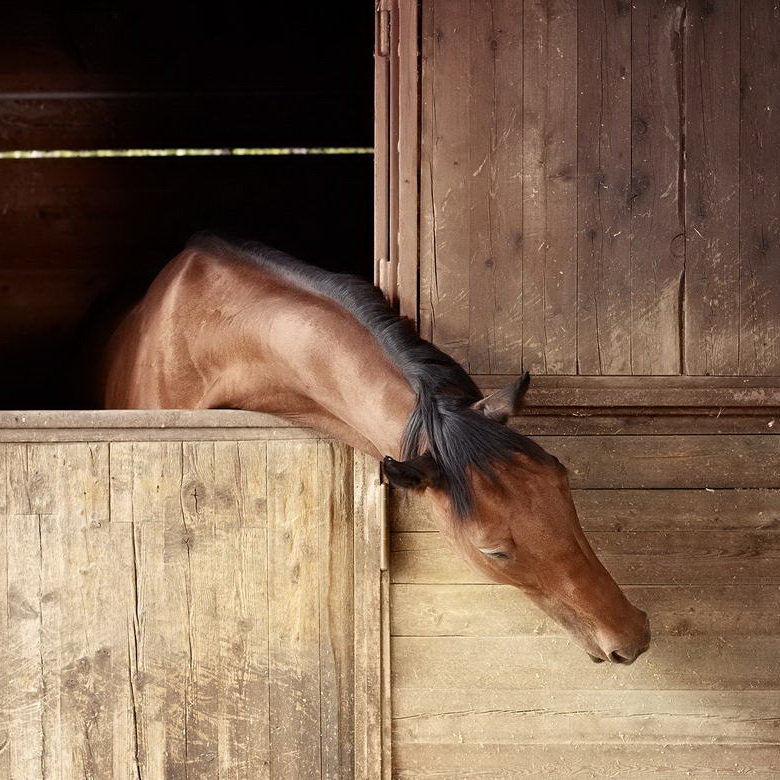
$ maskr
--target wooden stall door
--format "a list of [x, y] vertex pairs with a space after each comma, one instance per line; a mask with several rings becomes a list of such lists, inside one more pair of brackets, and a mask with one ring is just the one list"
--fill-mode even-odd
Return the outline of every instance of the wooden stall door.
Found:
[[659, 418], [606, 416], [518, 418], [518, 426], [568, 465], [575, 504], [586, 532], [598, 555], [633, 602], [649, 613], [653, 638], [649, 651], [630, 666], [592, 663], [583, 650], [515, 588], [491, 583], [456, 556], [436, 530], [424, 501], [399, 494], [393, 508], [391, 611], [393, 695], [393, 772], [398, 779], [445, 778], [623, 778], [750, 777], [768, 780], [780, 776], [780, 449], [773, 415]]
[[143, 431], [132, 431], [137, 441], [88, 441], [95, 431], [85, 431], [82, 442], [0, 443], [0, 515], [2, 587], [2, 740], [0, 776], [21, 780], [40, 778], [329, 778], [378, 777], [381, 770], [380, 596], [376, 463], [341, 445], [292, 428], [243, 441], [142, 441]]

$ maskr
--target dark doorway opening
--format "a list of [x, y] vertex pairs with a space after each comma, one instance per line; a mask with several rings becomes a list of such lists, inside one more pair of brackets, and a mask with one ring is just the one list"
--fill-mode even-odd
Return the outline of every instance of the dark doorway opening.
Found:
[[[182, 3], [133, 3], [112, 1], [70, 7], [52, 3], [9, 9], [0, 32], [0, 299], [0, 360], [5, 369], [0, 391], [0, 408], [60, 408], [79, 404], [66, 394], [61, 363], [91, 303], [112, 288], [149, 279], [180, 250], [189, 235], [204, 228], [260, 240], [320, 266], [372, 278], [373, 9], [370, 4], [349, 4], [336, 12], [326, 5], [248, 8], [230, 1], [203, 11]], [[96, 151], [133, 150], [130, 156], [94, 156]]]

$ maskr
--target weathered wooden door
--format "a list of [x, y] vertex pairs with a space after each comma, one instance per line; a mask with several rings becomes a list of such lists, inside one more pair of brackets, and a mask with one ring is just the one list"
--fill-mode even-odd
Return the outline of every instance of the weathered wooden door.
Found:
[[0, 453], [0, 531], [3, 535], [2, 677], [3, 748], [0, 752], [0, 776], [21, 779], [65, 777], [343, 778], [378, 776], [381, 770], [381, 593], [377, 515], [377, 464], [345, 446], [259, 415], [223, 413], [189, 414], [91, 413], [65, 419], [55, 413], [33, 413], [22, 419], [3, 412]]

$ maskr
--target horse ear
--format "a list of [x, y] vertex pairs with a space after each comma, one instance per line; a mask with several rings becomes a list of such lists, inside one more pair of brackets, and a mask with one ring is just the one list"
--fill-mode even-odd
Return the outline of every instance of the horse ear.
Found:
[[473, 404], [471, 408], [500, 423], [504, 423], [512, 416], [519, 412], [525, 394], [530, 384], [530, 373], [526, 371], [523, 375], [506, 387], [497, 391]]
[[431, 455], [427, 453], [407, 461], [398, 461], [389, 456], [385, 457], [383, 461], [383, 470], [390, 484], [396, 487], [415, 490], [423, 490], [428, 487], [435, 486], [440, 483], [440, 469]]

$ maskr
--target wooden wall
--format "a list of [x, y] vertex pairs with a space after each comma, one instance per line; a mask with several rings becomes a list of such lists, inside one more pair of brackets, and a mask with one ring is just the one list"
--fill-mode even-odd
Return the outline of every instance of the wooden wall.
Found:
[[[527, 369], [533, 373], [567, 375], [777, 375], [780, 369], [780, 200], [780, 107], [778, 103], [780, 11], [770, 0], [665, 0], [564, 2], [560, 0], [423, 0], [421, 5], [420, 254], [419, 315], [423, 333], [478, 374], [505, 374]], [[407, 286], [401, 293], [406, 311], [417, 311], [417, 289]], [[400, 279], [417, 267], [416, 252], [401, 257]], [[417, 128], [416, 110], [407, 111], [409, 126]], [[416, 211], [418, 203], [407, 196], [404, 208]]]
[[57, 777], [134, 778], [318, 778], [380, 777], [381, 770], [381, 596], [377, 510], [377, 464], [344, 446], [259, 414], [177, 413], [31, 414], [14, 418], [0, 412], [0, 735], [0, 776], [14, 780]]
[[491, 584], [454, 554], [433, 527], [424, 501], [394, 493], [391, 603], [394, 776], [399, 778], [620, 777], [778, 777], [780, 764], [780, 440], [772, 434], [777, 420], [770, 414], [686, 417], [598, 416], [589, 417], [536, 416], [517, 419], [518, 427], [566, 462], [581, 522], [598, 555], [635, 603], [649, 612], [653, 636], [651, 649], [632, 666], [596, 665], [554, 624], [512, 587]]

